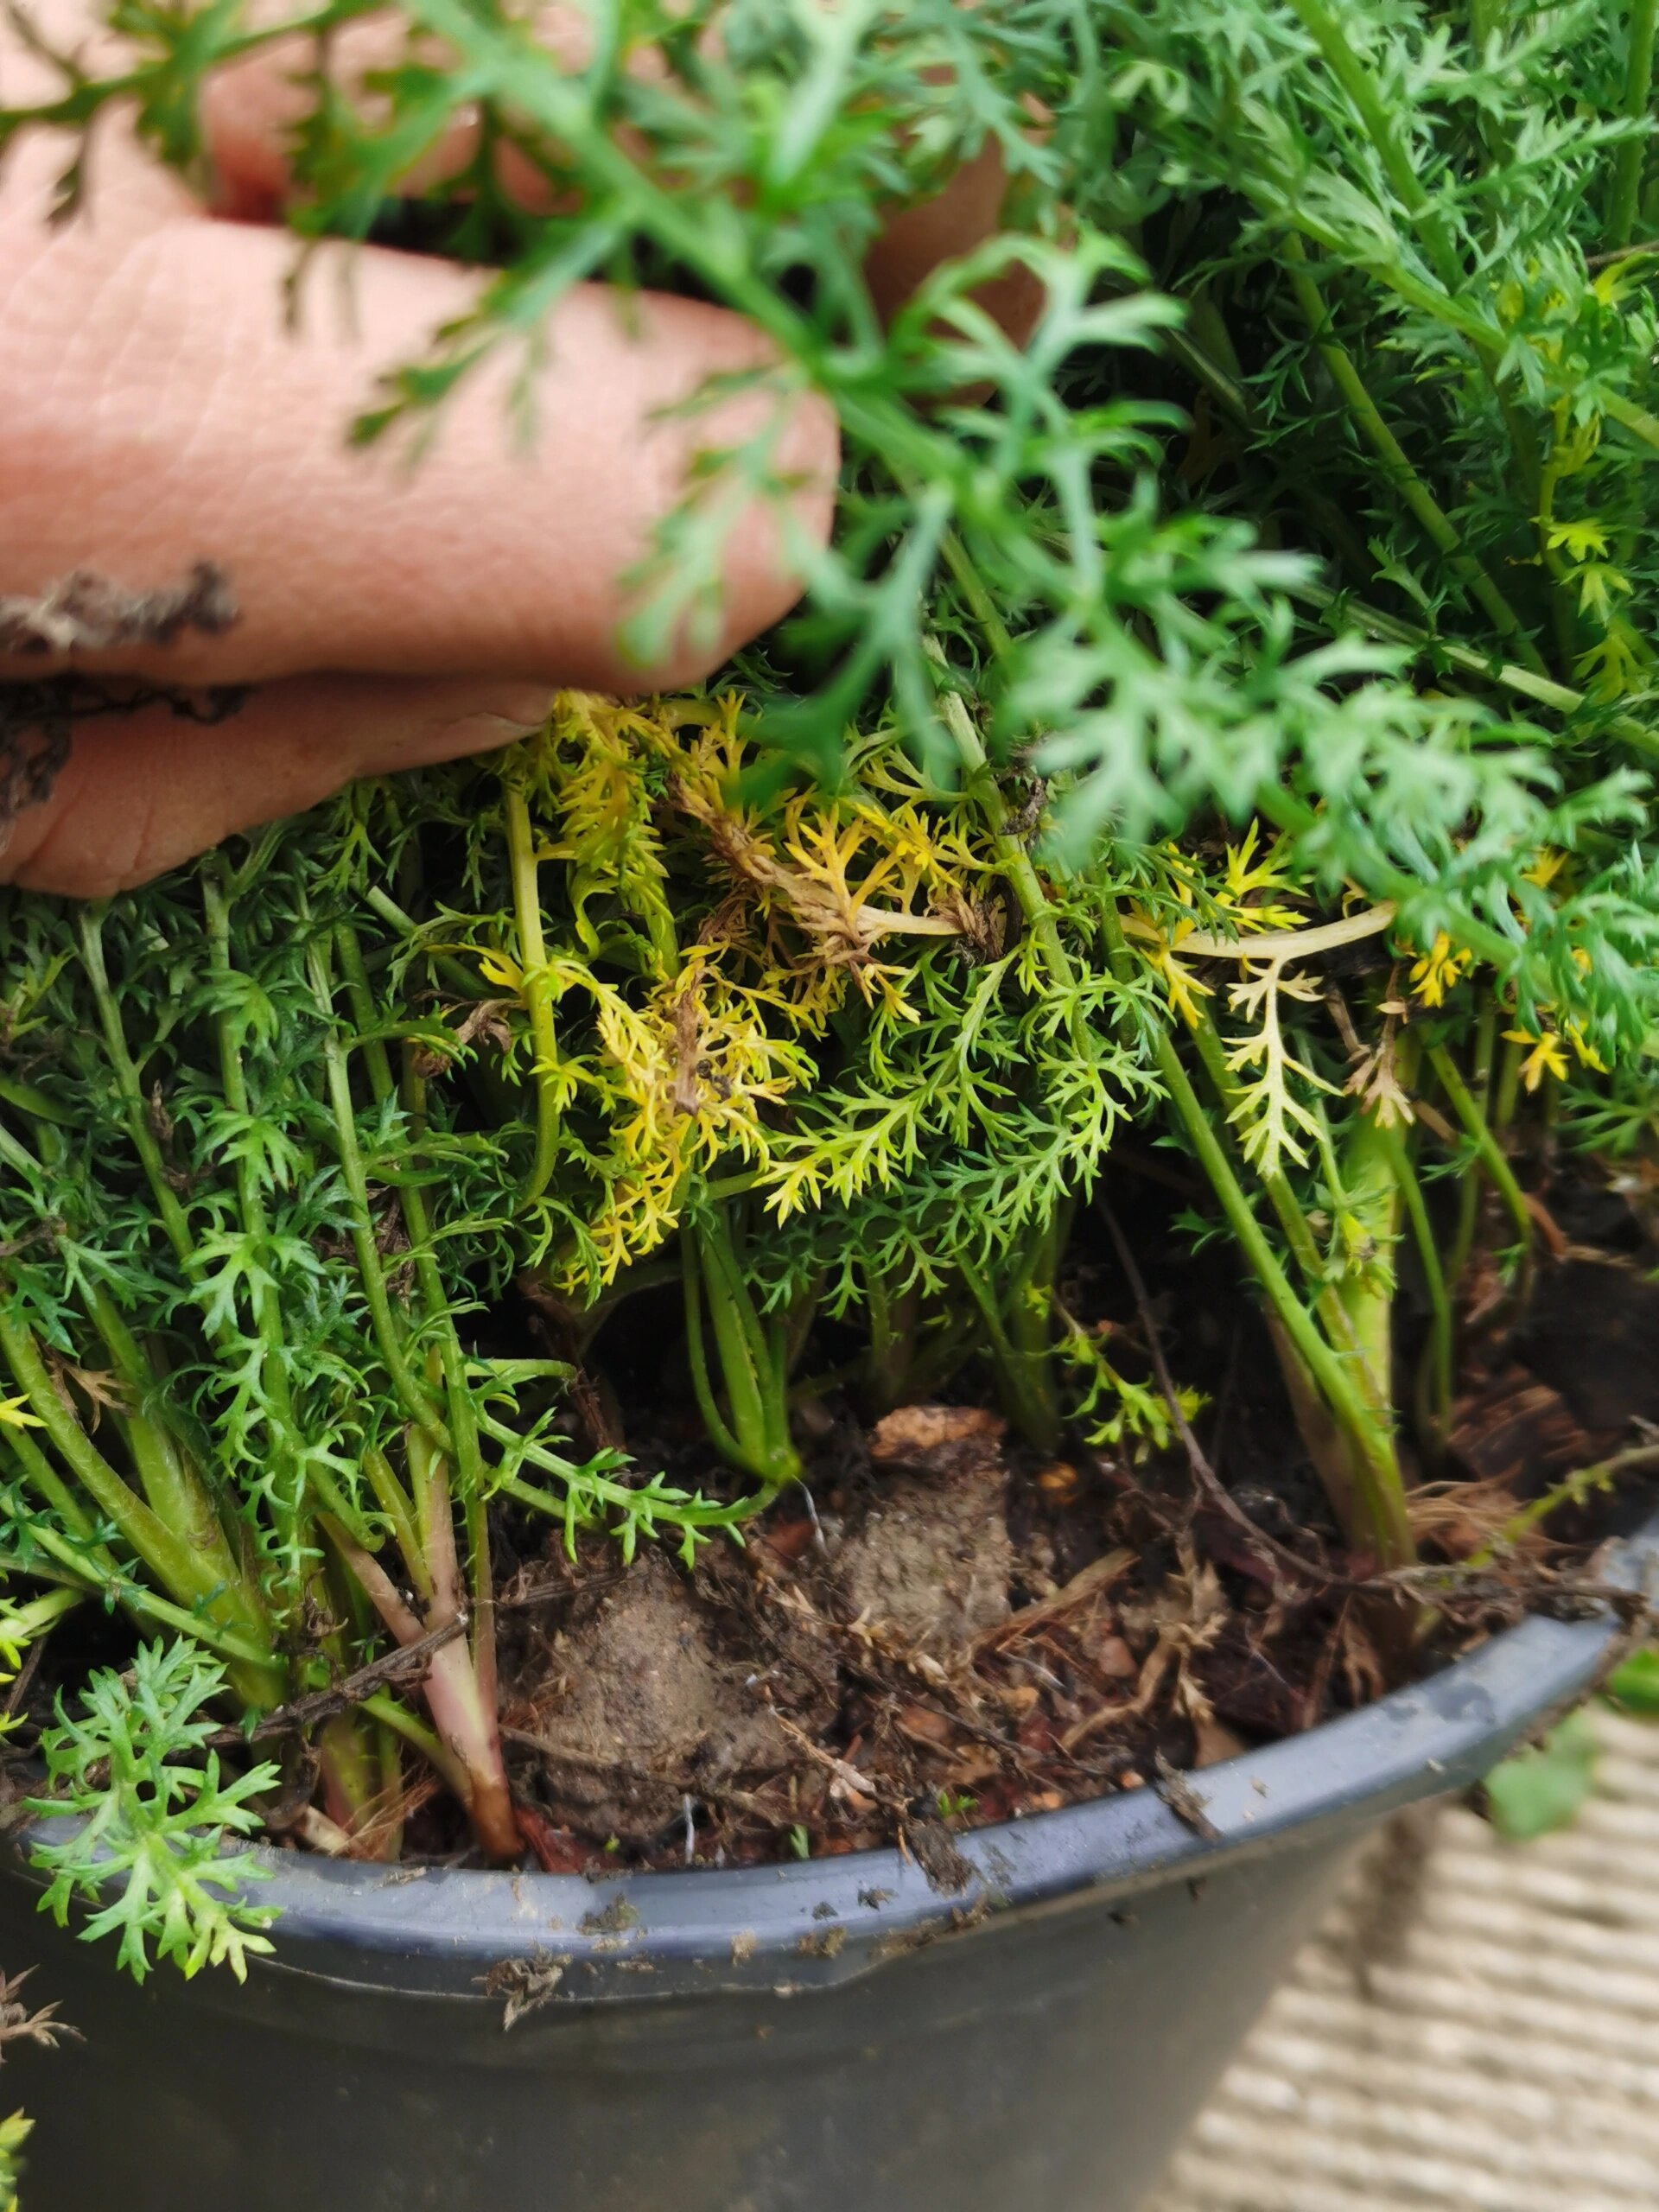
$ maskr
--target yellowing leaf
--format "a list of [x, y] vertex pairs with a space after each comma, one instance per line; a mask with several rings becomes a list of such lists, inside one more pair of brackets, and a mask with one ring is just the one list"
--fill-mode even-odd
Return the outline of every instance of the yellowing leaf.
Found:
[[1433, 1009], [1441, 1006], [1451, 990], [1473, 967], [1473, 956], [1465, 950], [1454, 947], [1446, 932], [1438, 934], [1428, 953], [1415, 961], [1409, 970], [1409, 984], [1424, 1006]]
[[1521, 1077], [1529, 1092], [1536, 1092], [1546, 1076], [1564, 1079], [1568, 1071], [1567, 1057], [1559, 1034], [1548, 1030], [1537, 1036], [1522, 1027], [1504, 1032], [1505, 1039], [1531, 1048], [1521, 1066]]
[[1551, 523], [1547, 531], [1547, 543], [1551, 550], [1566, 551], [1573, 561], [1582, 562], [1593, 555], [1599, 556], [1607, 552], [1607, 541], [1604, 528], [1593, 520], [1580, 519]]

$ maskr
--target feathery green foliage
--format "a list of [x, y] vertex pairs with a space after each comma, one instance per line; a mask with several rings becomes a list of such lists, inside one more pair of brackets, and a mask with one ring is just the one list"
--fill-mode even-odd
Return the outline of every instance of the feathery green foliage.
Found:
[[[799, 1469], [791, 1420], [820, 1318], [855, 1346], [836, 1371], [872, 1410], [938, 1389], [978, 1360], [1027, 1438], [1051, 1449], [1071, 1422], [1123, 1451], [1166, 1442], [1168, 1411], [1066, 1305], [1068, 1253], [1124, 1127], [1182, 1148], [1267, 1315], [1308, 1446], [1359, 1557], [1401, 1565], [1413, 1551], [1402, 1450], [1433, 1463], [1447, 1427], [1459, 1293], [1486, 1191], [1522, 1272], [1535, 1230], [1511, 1148], [1533, 1117], [1597, 1145], [1649, 1146], [1659, 1103], [1659, 855], [1652, 838], [1655, 358], [1651, 41], [1623, 10], [1397, 0], [593, 0], [590, 59], [555, 59], [499, 0], [398, 0], [407, 50], [365, 87], [326, 74], [331, 41], [367, 0], [273, 10], [117, 3], [130, 62], [105, 82], [63, 57], [61, 97], [0, 116], [0, 143], [45, 122], [84, 130], [120, 99], [162, 158], [201, 173], [200, 91], [216, 70], [290, 32], [312, 107], [293, 139], [299, 238], [369, 238], [401, 209], [401, 179], [464, 109], [483, 118], [478, 157], [426, 210], [438, 243], [492, 267], [476, 309], [365, 402], [364, 439], [442, 437], [445, 398], [487, 358], [510, 358], [526, 435], [549, 314], [582, 278], [689, 289], [751, 315], [774, 343], [760, 427], [741, 450], [709, 454], [642, 573], [638, 651], [711, 620], [722, 540], [742, 494], [778, 494], [777, 431], [804, 390], [835, 404], [849, 452], [833, 545], [794, 545], [807, 595], [718, 696], [633, 707], [566, 697], [536, 738], [500, 759], [370, 788], [88, 916], [15, 896], [0, 906], [5, 1565], [18, 1580], [123, 1606], [251, 1713], [343, 1675], [366, 1649], [469, 1618], [427, 1678], [429, 1719], [384, 1693], [324, 1732], [328, 1817], [393, 1849], [401, 1758], [434, 1763], [498, 1857], [514, 1847], [491, 1698], [490, 1519], [517, 1514], [692, 1548], [760, 1510]], [[685, 1387], [737, 1481], [702, 1492], [560, 1438], [563, 1359], [498, 1335], [525, 1278], [578, 1357], [624, 1300], [678, 1283]], [[1011, 179], [1000, 232], [883, 318], [869, 269], [884, 215], [994, 144]], [[1019, 271], [1043, 302], [1029, 345], [1006, 338], [983, 289]], [[1402, 1284], [1426, 1316], [1421, 1374], [1400, 1374]], [[543, 187], [535, 213], [497, 181], [505, 146]]]
[[73, 1897], [86, 1897], [96, 1906], [83, 1932], [86, 1939], [118, 1933], [118, 1961], [141, 1982], [149, 1967], [149, 1944], [192, 1977], [203, 1965], [225, 1963], [242, 1980], [248, 1957], [272, 1948], [262, 1931], [271, 1916], [243, 1900], [240, 1891], [267, 1876], [252, 1855], [224, 1853], [225, 1839], [251, 1834], [261, 1821], [247, 1801], [278, 1782], [278, 1770], [264, 1763], [232, 1779], [221, 1779], [219, 1756], [202, 1748], [219, 1724], [207, 1707], [226, 1690], [223, 1671], [181, 1643], [158, 1643], [139, 1648], [126, 1676], [105, 1669], [92, 1675], [76, 1713], [60, 1705], [58, 1723], [41, 1740], [53, 1797], [32, 1801], [35, 1812], [82, 1816], [67, 1840], [37, 1842], [33, 1857], [54, 1876], [43, 1904], [65, 1925]]

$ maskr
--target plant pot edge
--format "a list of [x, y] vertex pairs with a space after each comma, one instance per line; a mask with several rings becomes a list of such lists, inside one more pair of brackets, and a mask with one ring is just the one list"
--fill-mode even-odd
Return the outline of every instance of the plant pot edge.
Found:
[[[1469, 1786], [1556, 1713], [1577, 1702], [1601, 1673], [1619, 1624], [1605, 1604], [1580, 1620], [1534, 1615], [1428, 1677], [1307, 1732], [1216, 1764], [1191, 1778], [1209, 1834], [1182, 1820], [1154, 1787], [1118, 1793], [955, 1837], [974, 1878], [957, 1894], [942, 1891], [895, 1848], [741, 1868], [620, 1872], [613, 1878], [456, 1869], [396, 1870], [260, 1847], [257, 1853], [271, 1874], [256, 1900], [277, 1909], [275, 1957], [257, 1962], [260, 1973], [292, 1974], [415, 1996], [494, 2003], [480, 1986], [490, 1968], [512, 1960], [549, 1961], [567, 1970], [555, 2003], [761, 1990], [786, 1993], [844, 1982], [932, 1941], [1015, 1910], [1022, 1915], [1109, 1891], [1126, 1898], [1181, 1874], [1196, 1882], [1218, 1867], [1373, 1824], [1404, 1806]], [[1604, 1579], [1636, 1592], [1659, 1592], [1659, 1516], [1612, 1549]], [[22, 1825], [7, 1839], [11, 1878], [44, 1886], [24, 1857], [29, 1838], [67, 1822]]]

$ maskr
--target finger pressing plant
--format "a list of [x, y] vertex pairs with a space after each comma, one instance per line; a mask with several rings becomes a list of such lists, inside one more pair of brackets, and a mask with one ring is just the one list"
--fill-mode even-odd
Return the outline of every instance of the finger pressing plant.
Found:
[[[50, 1803], [86, 1821], [41, 1850], [56, 1909], [83, 1894], [130, 1965], [243, 1963], [268, 1940], [239, 1839], [274, 1824], [317, 1848], [392, 1859], [440, 1789], [488, 1861], [538, 1847], [502, 1745], [504, 1563], [661, 1547], [702, 1570], [791, 1510], [828, 1404], [868, 1422], [948, 1396], [991, 1402], [1057, 1496], [1085, 1453], [1116, 1466], [1138, 1511], [1166, 1459], [1220, 1491], [1234, 1572], [1332, 1580], [1389, 1614], [1397, 1667], [1461, 1571], [1514, 1561], [1543, 1513], [1511, 1486], [1446, 1496], [1471, 1350], [1567, 1249], [1545, 1190], [1565, 1160], [1651, 1162], [1659, 901], [1649, 788], [1653, 295], [1650, 21], [1619, 10], [1280, 0], [867, 4], [594, 5], [588, 60], [553, 57], [512, 11], [456, 0], [401, 0], [402, 58], [360, 84], [334, 71], [334, 35], [363, 10], [118, 7], [126, 62], [107, 79], [60, 54], [58, 93], [0, 115], [0, 143], [50, 124], [84, 136], [119, 100], [162, 158], [202, 173], [201, 92], [220, 68], [278, 54], [309, 105], [293, 137], [290, 217], [302, 243], [376, 236], [462, 110], [482, 118], [471, 164], [423, 209], [435, 243], [489, 265], [474, 309], [365, 402], [364, 441], [442, 437], [444, 399], [486, 359], [511, 359], [527, 435], [548, 313], [581, 278], [689, 288], [749, 315], [772, 342], [762, 429], [703, 463], [639, 578], [638, 651], [709, 621], [727, 527], [755, 492], [785, 501], [775, 442], [800, 392], [834, 402], [849, 448], [834, 543], [798, 545], [803, 608], [702, 692], [628, 702], [565, 694], [535, 735], [499, 756], [358, 790], [99, 908], [8, 894], [0, 907], [0, 1408], [9, 1661], [118, 1614], [130, 1662], [82, 1670], [39, 1738]], [[1331, 1543], [1313, 1564], [1221, 1482], [1192, 1435], [1217, 1378], [1166, 1372], [1156, 1300], [1102, 1225], [1109, 1185], [1173, 1186], [1191, 1278], [1221, 1268], [1258, 1325]], [[998, 232], [894, 306], [880, 281], [882, 219], [992, 147], [1010, 180]], [[1192, 1656], [1218, 1643], [1217, 1570], [1185, 1526], [1166, 1544], [1192, 1618], [1145, 1680], [1202, 1719]], [[1036, 315], [1020, 345], [992, 307], [1017, 276]]]

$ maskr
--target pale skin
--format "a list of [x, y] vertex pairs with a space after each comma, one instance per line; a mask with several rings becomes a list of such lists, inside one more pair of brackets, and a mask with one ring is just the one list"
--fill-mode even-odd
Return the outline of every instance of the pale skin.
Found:
[[[730, 537], [719, 625], [642, 668], [618, 642], [633, 571], [699, 448], [732, 443], [771, 402], [753, 391], [677, 421], [664, 414], [717, 374], [766, 361], [766, 341], [740, 317], [692, 302], [652, 295], [626, 315], [601, 286], [582, 286], [556, 309], [528, 447], [509, 428], [500, 377], [486, 370], [462, 391], [419, 465], [348, 447], [345, 432], [383, 371], [418, 356], [430, 332], [464, 307], [477, 280], [455, 266], [375, 248], [352, 256], [349, 285], [314, 269], [297, 327], [285, 317], [283, 133], [293, 96], [282, 56], [248, 65], [216, 98], [211, 116], [216, 204], [205, 206], [113, 130], [100, 135], [86, 213], [54, 229], [45, 213], [65, 149], [42, 137], [23, 140], [0, 175], [0, 607], [33, 605], [79, 571], [141, 594], [180, 588], [204, 560], [225, 572], [236, 605], [233, 623], [87, 651], [0, 651], [0, 687], [66, 671], [186, 686], [255, 686], [231, 720], [202, 726], [158, 706], [85, 721], [48, 801], [19, 812], [0, 857], [0, 881], [84, 898], [140, 884], [230, 834], [312, 804], [349, 780], [491, 748], [538, 721], [558, 687], [640, 692], [697, 681], [786, 610], [798, 594], [803, 551], [830, 529], [839, 440], [830, 410], [814, 398], [793, 403], [773, 459], [792, 488], [787, 518], [758, 499]], [[1001, 173], [982, 159], [930, 206], [899, 217], [871, 274], [879, 299], [890, 304], [941, 258], [985, 237], [998, 219]], [[32, 13], [60, 45], [86, 35], [85, 0], [37, 0]], [[0, 96], [28, 97], [37, 65], [0, 24]]]

